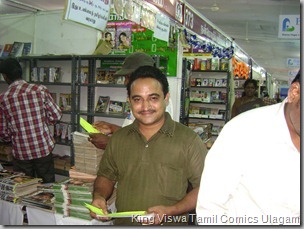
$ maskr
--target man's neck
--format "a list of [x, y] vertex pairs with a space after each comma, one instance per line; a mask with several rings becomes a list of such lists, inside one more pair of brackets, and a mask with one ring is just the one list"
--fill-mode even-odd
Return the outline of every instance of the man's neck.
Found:
[[163, 117], [159, 122], [149, 125], [147, 125], [139, 124], [139, 129], [141, 133], [146, 139], [147, 141], [151, 139], [152, 137], [153, 136], [160, 130], [163, 125], [165, 121], [165, 117]]

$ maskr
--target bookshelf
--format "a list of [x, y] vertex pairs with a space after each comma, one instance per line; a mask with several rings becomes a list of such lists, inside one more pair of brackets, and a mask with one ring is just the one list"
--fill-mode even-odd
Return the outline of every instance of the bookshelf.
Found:
[[[210, 70], [212, 69], [204, 70], [193, 70], [195, 64], [187, 58], [184, 58], [183, 63], [183, 72], [182, 83], [181, 100], [182, 102], [180, 116], [180, 122], [195, 130], [199, 130], [201, 137], [205, 142], [211, 139], [215, 140], [222, 128], [229, 119], [230, 115], [230, 94], [229, 96], [230, 88], [229, 89], [230, 81], [230, 73], [228, 69], [222, 70]], [[203, 131], [205, 128], [206, 136], [201, 135]]]

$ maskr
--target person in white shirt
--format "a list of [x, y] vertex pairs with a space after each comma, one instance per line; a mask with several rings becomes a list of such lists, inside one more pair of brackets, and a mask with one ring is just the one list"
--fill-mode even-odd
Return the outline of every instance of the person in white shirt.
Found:
[[[97, 121], [92, 125], [104, 134], [96, 134], [91, 133], [89, 139], [90, 142], [94, 144], [98, 148], [105, 149], [108, 143], [110, 136], [119, 129], [128, 125], [132, 124], [135, 119], [131, 111], [124, 121], [122, 127], [115, 124], [102, 121]], [[114, 76], [124, 76], [125, 80], [124, 83], [125, 87], [128, 84], [130, 75], [138, 68], [142, 66], [154, 66], [155, 62], [153, 58], [149, 55], [141, 52], [136, 52], [126, 57], [126, 58], [122, 66], [122, 68], [115, 73]], [[173, 110], [172, 101], [169, 97], [169, 101], [165, 110], [173, 117]]]
[[234, 118], [225, 125], [206, 157], [204, 170], [202, 174], [196, 209], [197, 215], [197, 224], [202, 225], [220, 224], [237, 225], [300, 225], [300, 99], [300, 70], [288, 89], [288, 97], [281, 103], [254, 109], [243, 113]]

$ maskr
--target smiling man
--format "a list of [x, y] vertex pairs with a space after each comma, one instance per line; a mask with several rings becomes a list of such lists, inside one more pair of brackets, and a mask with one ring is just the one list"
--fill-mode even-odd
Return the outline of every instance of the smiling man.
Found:
[[[166, 76], [157, 68], [150, 66], [139, 67], [131, 76], [127, 87], [128, 97], [135, 120], [132, 124], [115, 132], [111, 138], [103, 156], [94, 185], [93, 199], [92, 204], [107, 213], [106, 200], [111, 196], [116, 182], [118, 182], [117, 191], [116, 207], [118, 212], [127, 211], [146, 211], [155, 215], [152, 224], [186, 224], [193, 218], [188, 216], [188, 212], [195, 208], [201, 173], [204, 166], [204, 161], [207, 151], [206, 146], [196, 133], [186, 126], [174, 121], [165, 110], [169, 97], [169, 86]], [[114, 225], [135, 225], [140, 223], [131, 218], [115, 219]], [[192, 185], [193, 189], [187, 193], [188, 182]], [[91, 213], [92, 217], [98, 218], [95, 214]]]

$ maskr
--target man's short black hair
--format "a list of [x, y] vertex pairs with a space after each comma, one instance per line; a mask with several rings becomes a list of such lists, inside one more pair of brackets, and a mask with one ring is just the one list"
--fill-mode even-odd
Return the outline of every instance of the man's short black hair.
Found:
[[133, 82], [137, 79], [142, 78], [152, 78], [158, 81], [159, 81], [162, 86], [162, 89], [165, 97], [169, 91], [169, 84], [166, 75], [162, 73], [162, 71], [156, 67], [152, 66], [142, 66], [138, 68], [130, 75], [129, 83], [128, 81], [127, 88], [127, 92], [129, 97], [131, 93], [131, 86]]
[[292, 83], [296, 82], [300, 82], [300, 80], [301, 70], [299, 70], [297, 74], [293, 80]]
[[12, 58], [8, 58], [0, 62], [0, 73], [2, 73], [6, 75], [8, 79], [12, 82], [19, 79], [22, 79], [22, 68], [20, 64], [17, 60], [18, 59]]

